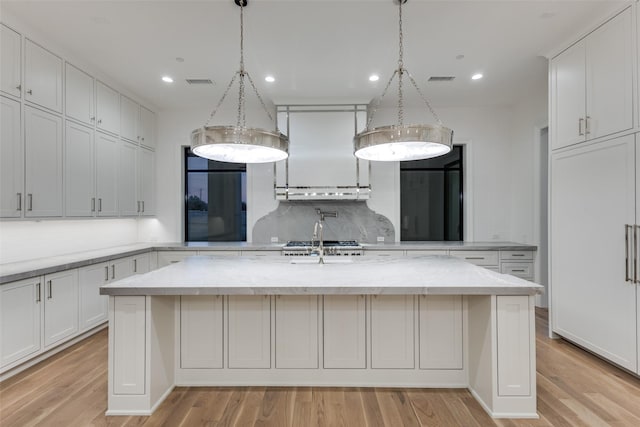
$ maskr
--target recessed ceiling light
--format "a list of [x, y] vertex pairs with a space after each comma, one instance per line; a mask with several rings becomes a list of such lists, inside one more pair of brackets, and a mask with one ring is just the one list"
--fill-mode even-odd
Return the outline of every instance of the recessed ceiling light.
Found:
[[483, 78], [483, 74], [479, 73], [475, 73], [477, 74], [472, 75], [471, 79], [474, 80], [478, 80]]
[[265, 77], [265, 81], [270, 83], [275, 82], [275, 77], [270, 75], [269, 75]]
[[375, 74], [373, 74], [369, 76], [369, 81], [374, 82], [379, 80], [379, 75]]
[[174, 79], [169, 76], [163, 76], [162, 79], [163, 82], [169, 83], [173, 83]]

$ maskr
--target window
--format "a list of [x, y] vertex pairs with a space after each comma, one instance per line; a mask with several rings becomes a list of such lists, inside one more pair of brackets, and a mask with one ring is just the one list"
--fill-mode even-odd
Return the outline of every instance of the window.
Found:
[[246, 164], [241, 164], [220, 162], [206, 159], [193, 154], [189, 148], [185, 147], [184, 155], [185, 165], [185, 241], [192, 242], [205, 241], [246, 241]]
[[447, 155], [431, 159], [405, 162], [401, 162], [400, 169], [401, 191], [401, 241], [463, 241], [463, 153], [462, 146], [454, 146], [452, 151]]

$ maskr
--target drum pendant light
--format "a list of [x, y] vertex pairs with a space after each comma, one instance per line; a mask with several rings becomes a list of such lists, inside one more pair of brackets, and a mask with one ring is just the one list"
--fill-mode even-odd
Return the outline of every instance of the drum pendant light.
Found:
[[[404, 66], [403, 61], [403, 50], [402, 5], [408, 0], [393, 0], [398, 3], [399, 23], [399, 53], [398, 66], [389, 80], [380, 98], [376, 101], [368, 120], [365, 130], [354, 137], [354, 153], [356, 157], [366, 160], [381, 161], [402, 161], [424, 159], [435, 157], [446, 154], [452, 150], [453, 131], [444, 126], [427, 99], [420, 90], [414, 78]], [[405, 74], [436, 120], [437, 124], [404, 125], [404, 118], [403, 78]], [[397, 124], [368, 129], [382, 99], [386, 94], [393, 80], [397, 75], [398, 79], [398, 117]]]
[[[275, 124], [273, 117], [267, 108], [248, 72], [244, 67], [244, 32], [243, 11], [247, 4], [247, 0], [234, 0], [240, 8], [240, 68], [233, 76], [223, 95], [210, 115], [209, 119], [204, 126], [195, 130], [191, 134], [191, 149], [198, 156], [217, 161], [240, 163], [262, 163], [279, 161], [287, 158], [289, 141], [287, 137], [276, 130], [272, 131], [256, 128], [246, 127], [245, 96], [245, 79], [249, 82], [268, 117]], [[239, 87], [238, 94], [237, 120], [235, 125], [213, 126], [208, 125], [227, 96], [237, 78]]]

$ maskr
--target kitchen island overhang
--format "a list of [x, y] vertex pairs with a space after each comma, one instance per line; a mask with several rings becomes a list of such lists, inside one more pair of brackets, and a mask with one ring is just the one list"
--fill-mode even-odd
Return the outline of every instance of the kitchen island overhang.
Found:
[[144, 275], [134, 276], [101, 288], [101, 294], [110, 295], [109, 332], [109, 394], [108, 415], [151, 414], [176, 385], [225, 385], [444, 387], [468, 388], [492, 417], [536, 417], [534, 295], [543, 291], [539, 285], [510, 276], [499, 274], [448, 256], [417, 256], [397, 258], [364, 258], [325, 264], [294, 264], [286, 257], [194, 257]]

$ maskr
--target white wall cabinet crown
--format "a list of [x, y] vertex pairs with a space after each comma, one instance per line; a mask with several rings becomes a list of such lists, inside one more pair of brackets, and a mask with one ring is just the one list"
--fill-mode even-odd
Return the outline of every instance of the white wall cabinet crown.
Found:
[[94, 78], [90, 75], [68, 63], [65, 63], [65, 113], [68, 118], [74, 119], [93, 126], [95, 124], [94, 89]]
[[62, 113], [62, 106], [63, 94], [62, 89], [63, 63], [62, 59], [27, 38], [25, 44], [25, 100], [29, 101], [59, 113]]
[[25, 110], [25, 190], [26, 194], [25, 217], [57, 217], [62, 216], [63, 160], [63, 123], [60, 117], [26, 105]]
[[21, 35], [3, 24], [0, 24], [0, 90], [5, 93], [16, 97], [20, 97], [22, 92], [22, 88], [21, 45]]
[[20, 217], [23, 211], [24, 201], [24, 146], [22, 141], [21, 122], [21, 106], [19, 102], [3, 96], [0, 99], [0, 179], [0, 217]]
[[633, 63], [632, 20], [631, 7], [622, 12], [553, 59], [551, 63], [551, 113], [552, 149], [557, 149], [585, 141], [609, 135], [633, 128]]

